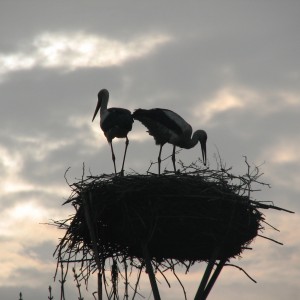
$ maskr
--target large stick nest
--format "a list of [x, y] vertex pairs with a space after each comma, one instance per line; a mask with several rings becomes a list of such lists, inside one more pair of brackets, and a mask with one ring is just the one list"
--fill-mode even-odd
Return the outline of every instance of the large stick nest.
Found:
[[[56, 221], [55, 224], [66, 231], [57, 248], [58, 261], [78, 261], [78, 256], [86, 265], [85, 269], [96, 268], [94, 259], [87, 259], [94, 256], [96, 246], [100, 261], [104, 262], [108, 258], [136, 259], [143, 261], [143, 247], [147, 245], [151, 260], [157, 267], [167, 261], [186, 263], [209, 260], [215, 249], [219, 249], [217, 259], [229, 259], [240, 254], [258, 234], [259, 230], [263, 229], [264, 216], [258, 208], [267, 208], [282, 209], [252, 199], [252, 192], [258, 190], [256, 185], [267, 185], [259, 180], [261, 175], [257, 166], [252, 170], [245, 159], [248, 168], [245, 175], [239, 176], [233, 175], [230, 168], [221, 167], [217, 170], [200, 167], [194, 163], [188, 167], [182, 166], [180, 174], [168, 173], [159, 176], [151, 174], [147, 175], [134, 174], [123, 176], [106, 175], [98, 176], [88, 176], [75, 183], [71, 184], [72, 193], [70, 197], [65, 203], [71, 203], [76, 209], [75, 215], [65, 221]], [[93, 225], [96, 244], [93, 244], [93, 238], [90, 233], [88, 222]]]
[[97, 225], [97, 237], [102, 254], [106, 258], [121, 254], [131, 257], [143, 257], [141, 246], [146, 243], [151, 256], [159, 261], [169, 258], [181, 260], [205, 260], [209, 259], [216, 246], [220, 246], [219, 258], [228, 258], [239, 254], [242, 250], [257, 234], [261, 215], [251, 204], [247, 196], [238, 195], [224, 183], [210, 182], [201, 176], [179, 175], [152, 176], [133, 175], [129, 176], [104, 178], [100, 177], [92, 178], [81, 190], [75, 200], [80, 207], [72, 224], [71, 232], [74, 241], [83, 243], [92, 248], [91, 240], [85, 218], [84, 208], [81, 204], [85, 200], [89, 200], [93, 217]]

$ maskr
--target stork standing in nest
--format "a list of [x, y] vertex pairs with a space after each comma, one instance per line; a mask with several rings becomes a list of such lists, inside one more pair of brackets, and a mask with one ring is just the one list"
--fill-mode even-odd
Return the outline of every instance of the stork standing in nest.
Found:
[[157, 145], [160, 145], [158, 160], [158, 171], [160, 175], [161, 157], [162, 147], [167, 143], [173, 144], [172, 163], [173, 161], [174, 172], [176, 172], [175, 159], [175, 152], [176, 146], [187, 149], [194, 147], [199, 140], [201, 146], [203, 162], [206, 166], [206, 147], [207, 135], [204, 130], [198, 130], [194, 132], [192, 137], [192, 129], [191, 125], [186, 122], [183, 118], [176, 113], [167, 109], [155, 108], [150, 110], [142, 109], [137, 109], [133, 114], [133, 118], [141, 122], [148, 130], [149, 134], [153, 136]]
[[103, 131], [111, 148], [112, 158], [114, 165], [114, 170], [116, 174], [115, 156], [113, 148], [112, 141], [115, 138], [126, 138], [125, 147], [121, 172], [122, 175], [124, 171], [124, 165], [127, 149], [129, 142], [127, 135], [132, 128], [132, 125], [134, 121], [131, 113], [129, 110], [122, 108], [107, 108], [109, 97], [109, 93], [107, 89], [102, 89], [98, 94], [98, 100], [97, 104], [92, 121], [94, 120], [100, 108], [100, 127]]

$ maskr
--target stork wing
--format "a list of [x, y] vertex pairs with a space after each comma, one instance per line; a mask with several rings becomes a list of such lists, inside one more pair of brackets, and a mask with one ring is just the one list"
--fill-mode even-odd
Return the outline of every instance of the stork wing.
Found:
[[171, 118], [170, 116], [174, 115], [176, 117], [182, 118], [171, 110], [156, 108], [148, 110], [141, 109], [137, 109], [133, 114], [133, 118], [140, 121], [141, 122], [149, 129], [151, 129], [149, 125], [149, 123], [153, 123], [159, 124], [172, 131], [179, 135], [183, 134], [183, 130], [182, 129], [176, 122], [176, 120]]

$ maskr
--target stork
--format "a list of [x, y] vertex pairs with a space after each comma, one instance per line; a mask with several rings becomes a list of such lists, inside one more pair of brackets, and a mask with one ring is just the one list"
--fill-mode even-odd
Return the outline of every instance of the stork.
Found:
[[167, 109], [155, 108], [150, 110], [142, 109], [137, 109], [133, 114], [133, 118], [139, 121], [148, 129], [148, 133], [153, 136], [157, 145], [160, 145], [160, 148], [158, 158], [158, 171], [160, 175], [161, 156], [162, 148], [164, 144], [169, 143], [173, 145], [172, 161], [175, 173], [176, 172], [175, 159], [175, 150], [176, 146], [187, 149], [194, 147], [199, 140], [201, 146], [203, 162], [206, 166], [206, 147], [207, 135], [204, 130], [198, 130], [194, 132], [192, 137], [192, 129], [191, 125], [186, 122], [183, 118], [176, 113]]
[[129, 142], [127, 135], [132, 128], [132, 125], [134, 121], [131, 113], [129, 110], [122, 108], [107, 108], [109, 97], [109, 93], [107, 89], [101, 89], [98, 94], [98, 100], [96, 108], [92, 120], [93, 122], [100, 108], [100, 127], [104, 133], [111, 148], [112, 158], [114, 165], [114, 170], [116, 175], [116, 171], [115, 156], [113, 148], [112, 141], [115, 138], [126, 138], [125, 144], [125, 148], [122, 165], [121, 174], [123, 174], [124, 169], [124, 165], [127, 149]]

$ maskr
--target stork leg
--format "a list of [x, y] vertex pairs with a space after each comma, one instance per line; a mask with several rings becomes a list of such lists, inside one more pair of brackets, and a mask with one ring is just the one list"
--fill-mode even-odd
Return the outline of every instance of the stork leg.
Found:
[[160, 145], [160, 149], [158, 159], [158, 172], [160, 176], [161, 171], [160, 173], [161, 163], [161, 154], [163, 145]]
[[121, 175], [123, 175], [124, 169], [124, 164], [126, 155], [127, 149], [129, 142], [128, 138], [126, 136], [125, 149], [123, 160], [121, 172]]
[[175, 158], [175, 150], [176, 146], [174, 144], [173, 148], [172, 159], [174, 169], [174, 173], [176, 173]]
[[113, 149], [112, 143], [111, 141], [110, 146], [111, 146], [112, 158], [114, 165], [114, 169], [116, 175], [116, 168], [115, 159], [115, 155]]

